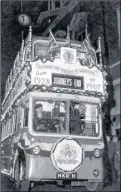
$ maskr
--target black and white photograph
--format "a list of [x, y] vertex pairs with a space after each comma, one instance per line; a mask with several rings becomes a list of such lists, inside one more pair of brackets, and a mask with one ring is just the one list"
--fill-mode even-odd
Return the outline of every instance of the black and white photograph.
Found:
[[120, 19], [121, 1], [117, 0], [118, 1], [64, 0], [1, 0], [1, 135], [1, 192], [81, 192], [96, 191], [94, 192], [120, 191], [120, 153], [121, 135], [120, 112]]

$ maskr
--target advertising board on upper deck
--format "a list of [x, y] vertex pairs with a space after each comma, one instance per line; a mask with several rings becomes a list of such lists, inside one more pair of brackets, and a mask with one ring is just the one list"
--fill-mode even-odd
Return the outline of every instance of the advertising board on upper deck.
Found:
[[78, 89], [86, 91], [86, 90], [91, 91], [99, 92], [103, 94], [104, 92], [104, 80], [102, 72], [96, 67], [89, 68], [86, 66], [82, 66], [78, 60], [77, 57], [77, 53], [76, 49], [64, 47], [61, 47], [59, 56], [55, 58], [53, 62], [50, 61], [46, 61], [46, 63], [43, 63], [39, 58], [31, 63], [31, 84], [34, 85], [43, 85], [57, 87], [65, 88]]

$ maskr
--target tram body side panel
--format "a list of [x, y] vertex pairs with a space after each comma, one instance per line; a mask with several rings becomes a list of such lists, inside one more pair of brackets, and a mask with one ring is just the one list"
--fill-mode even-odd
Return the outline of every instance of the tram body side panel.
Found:
[[11, 135], [5, 139], [1, 142], [1, 159], [2, 163], [1, 161], [2, 165], [2, 171], [8, 172], [9, 173], [11, 169], [12, 159], [12, 152], [13, 150], [12, 145], [12, 141], [13, 137]]

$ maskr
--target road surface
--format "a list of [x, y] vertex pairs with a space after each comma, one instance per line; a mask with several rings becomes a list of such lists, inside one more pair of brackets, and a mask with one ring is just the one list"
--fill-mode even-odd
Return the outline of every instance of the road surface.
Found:
[[[16, 191], [14, 184], [7, 178], [5, 176], [1, 175], [1, 191], [3, 192], [7, 191], [14, 192]], [[46, 190], [44, 186], [43, 185], [43, 189], [42, 187], [40, 191], [39, 187], [37, 187], [30, 191], [37, 191], [44, 192], [44, 191], [48, 192], [52, 191], [51, 192], [65, 191], [64, 188], [58, 187], [54, 188], [54, 187], [48, 185], [47, 187], [46, 185]], [[117, 184], [113, 184], [112, 186], [107, 186], [101, 191], [106, 191], [104, 192], [111, 191], [120, 191], [120, 184], [118, 181]], [[71, 189], [67, 189], [66, 187], [66, 191], [75, 192], [79, 192], [81, 191], [86, 192], [86, 189], [83, 187], [79, 188], [75, 188], [75, 187]]]

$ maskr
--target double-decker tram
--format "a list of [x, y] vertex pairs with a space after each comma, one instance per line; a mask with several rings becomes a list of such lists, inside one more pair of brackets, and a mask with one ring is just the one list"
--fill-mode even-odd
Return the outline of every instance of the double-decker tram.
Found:
[[[20, 51], [15, 58], [14, 64], [6, 83], [5, 92], [5, 97], [2, 104], [2, 118], [1, 145], [2, 155], [1, 160], [3, 173], [11, 177], [20, 191], [28, 189], [31, 182], [54, 182], [58, 184], [60, 180], [64, 184], [67, 180], [71, 185], [76, 186], [77, 182], [81, 186], [85, 186], [90, 191], [94, 191], [101, 188], [104, 177], [103, 158], [104, 144], [102, 127], [103, 117], [101, 110], [103, 104], [107, 98], [105, 72], [102, 66], [100, 43], [100, 38], [98, 44], [99, 48], [97, 53], [90, 42], [88, 35], [83, 42], [75, 41], [71, 41], [68, 37], [64, 39], [58, 38], [55, 39], [51, 31], [50, 38], [46, 37], [33, 36], [31, 27], [30, 27], [28, 36], [25, 42], [23, 40]], [[99, 54], [99, 63], [96, 55]]]

